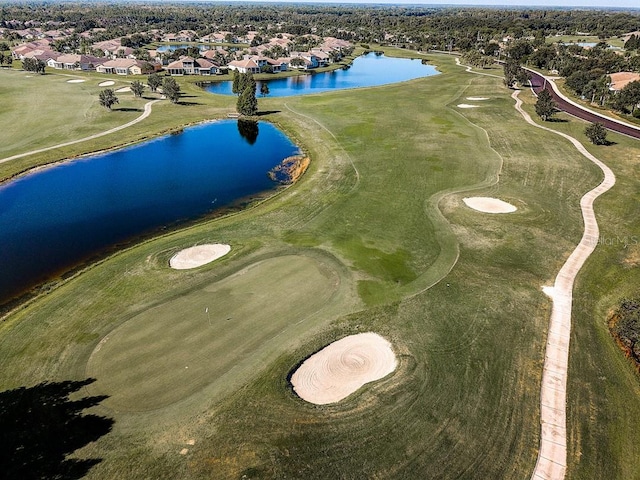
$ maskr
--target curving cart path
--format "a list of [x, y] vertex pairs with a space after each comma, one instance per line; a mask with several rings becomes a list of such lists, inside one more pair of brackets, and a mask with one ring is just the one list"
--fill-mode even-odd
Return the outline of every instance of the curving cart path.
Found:
[[568, 135], [537, 124], [531, 118], [521, 107], [522, 102], [518, 97], [519, 91], [515, 91], [512, 96], [516, 102], [515, 107], [529, 124], [566, 138], [577, 148], [579, 152], [599, 167], [604, 172], [604, 179], [599, 185], [584, 195], [580, 202], [585, 228], [580, 242], [560, 270], [552, 287], [543, 287], [544, 292], [552, 299], [553, 304], [547, 339], [540, 400], [541, 414], [541, 441], [535, 469], [531, 477], [532, 480], [562, 480], [565, 476], [567, 464], [566, 421], [566, 388], [567, 384], [573, 286], [577, 274], [597, 245], [599, 230], [593, 207], [594, 200], [610, 189], [615, 183], [615, 175], [605, 164], [589, 153], [579, 141]]
[[127, 123], [111, 129], [79, 139], [31, 151], [0, 159], [0, 163], [4, 163], [12, 160], [55, 149], [64, 147], [89, 140], [97, 138], [122, 130], [138, 123], [148, 117], [151, 113], [152, 109], [152, 105], [161, 100], [157, 99], [147, 102], [144, 106], [144, 111], [139, 117]]

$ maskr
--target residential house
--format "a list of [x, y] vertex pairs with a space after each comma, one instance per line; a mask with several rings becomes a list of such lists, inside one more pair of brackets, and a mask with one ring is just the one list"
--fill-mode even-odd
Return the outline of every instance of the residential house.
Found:
[[89, 55], [71, 54], [64, 54], [47, 61], [47, 66], [57, 69], [74, 70], [81, 70], [86, 71], [91, 70], [95, 70], [96, 66], [103, 64], [107, 59], [98, 58]]
[[632, 72], [617, 72], [609, 75], [611, 79], [611, 84], [609, 85], [609, 89], [614, 92], [620, 91], [630, 83], [636, 81], [640, 81], [640, 74]]
[[120, 39], [111, 39], [113, 40], [108, 40], [94, 43], [92, 46], [94, 49], [102, 51], [105, 57], [113, 59], [118, 58], [135, 58], [133, 49], [129, 47], [122, 47]]
[[170, 75], [210, 75], [220, 73], [220, 67], [214, 63], [204, 58], [181, 57], [180, 59], [167, 65], [165, 68]]
[[95, 68], [97, 72], [102, 73], [122, 75], [140, 75], [149, 73], [153, 71], [153, 67], [147, 63], [135, 59], [119, 58], [117, 59], [109, 60]]
[[[316, 54], [309, 52], [291, 52], [290, 58], [290, 62], [291, 68], [302, 69], [306, 70], [313, 69], [325, 64]], [[293, 63], [294, 59], [301, 59], [304, 63], [300, 64], [299, 61], [294, 62]]]
[[276, 72], [287, 71], [289, 64], [289, 59], [285, 58], [273, 59], [256, 55], [245, 55], [242, 60], [234, 60], [227, 65], [230, 70], [236, 70], [240, 73], [254, 73], [252, 74], [260, 73], [266, 67], [270, 67], [272, 72]]
[[40, 49], [36, 49], [24, 54], [22, 59], [29, 58], [40, 60], [46, 63], [52, 58], [56, 58], [61, 55], [60, 53], [55, 51], [46, 49], [47, 50]]

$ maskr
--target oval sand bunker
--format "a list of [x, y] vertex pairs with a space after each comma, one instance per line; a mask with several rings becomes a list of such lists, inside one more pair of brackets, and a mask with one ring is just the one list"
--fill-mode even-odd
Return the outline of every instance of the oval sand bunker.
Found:
[[511, 213], [516, 211], [517, 207], [499, 199], [488, 197], [471, 197], [463, 199], [464, 203], [469, 207], [475, 210], [486, 213]]
[[183, 250], [179, 252], [170, 259], [169, 263], [171, 267], [178, 270], [195, 268], [211, 262], [227, 254], [231, 249], [229, 245], [221, 244], [206, 244], [192, 247]]
[[101, 87], [111, 86], [115, 84], [115, 82], [113, 81], [104, 81], [100, 83], [97, 85]]
[[396, 369], [397, 361], [390, 344], [386, 339], [372, 332], [368, 332], [349, 336], [334, 342], [305, 360], [299, 368], [292, 374], [291, 381], [294, 391], [303, 399], [311, 403], [321, 405], [338, 402], [357, 390], [365, 384], [383, 378]]

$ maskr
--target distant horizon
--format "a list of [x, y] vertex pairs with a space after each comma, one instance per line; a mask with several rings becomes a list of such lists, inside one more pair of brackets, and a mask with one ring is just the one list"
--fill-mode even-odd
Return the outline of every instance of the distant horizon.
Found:
[[[321, 4], [360, 5], [398, 5], [452, 7], [500, 7], [504, 8], [519, 7], [550, 8], [578, 8], [601, 9], [627, 9], [640, 10], [637, 0], [617, 0], [609, 2], [605, 0], [571, 0], [567, 1], [557, 0], [515, 0], [511, 1], [501, 0], [433, 0], [422, 2], [414, 0], [379, 0], [375, 1], [353, 0], [345, 2], [338, 0], [166, 0], [159, 3], [182, 3], [195, 2], [218, 3], [288, 3]], [[137, 2], [146, 0], [129, 0]], [[155, 0], [149, 0], [152, 4]]]

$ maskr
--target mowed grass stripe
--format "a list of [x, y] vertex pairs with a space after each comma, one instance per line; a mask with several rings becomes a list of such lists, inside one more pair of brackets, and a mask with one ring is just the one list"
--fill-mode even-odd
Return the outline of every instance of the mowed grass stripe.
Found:
[[90, 390], [111, 396], [104, 404], [121, 410], [136, 411], [156, 409], [181, 400], [229, 373], [247, 357], [259, 356], [273, 338], [286, 333], [289, 326], [304, 322], [331, 302], [340, 282], [337, 274], [310, 257], [289, 255], [262, 261], [209, 286], [143, 312], [106, 336], [98, 345], [88, 362], [87, 375], [99, 379]]

